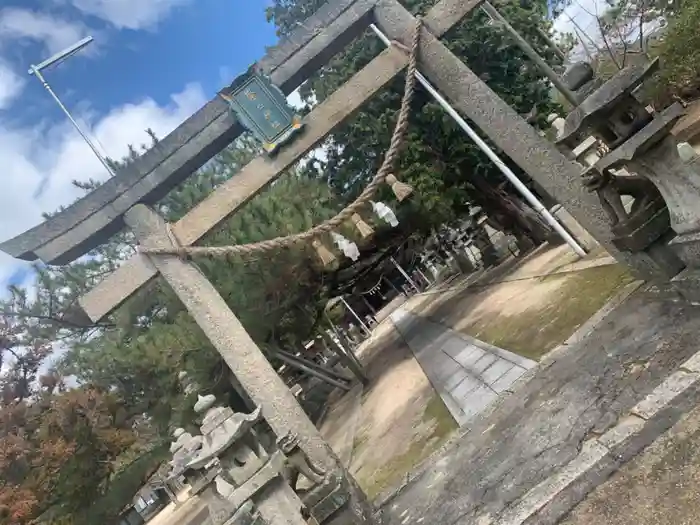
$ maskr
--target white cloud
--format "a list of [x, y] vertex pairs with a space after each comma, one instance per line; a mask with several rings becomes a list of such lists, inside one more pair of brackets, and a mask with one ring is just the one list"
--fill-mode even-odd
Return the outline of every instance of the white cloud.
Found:
[[89, 34], [86, 26], [78, 22], [71, 22], [47, 13], [18, 8], [7, 8], [0, 11], [0, 37], [5, 45], [10, 40], [31, 40], [43, 44], [49, 56], [77, 42]]
[[[83, 193], [72, 186], [71, 180], [104, 179], [109, 175], [76, 131], [67, 123], [54, 126], [39, 125], [28, 128], [15, 128], [4, 125], [0, 120], [0, 157], [3, 161], [3, 170], [0, 176], [2, 187], [0, 194], [0, 240], [6, 240], [41, 222], [41, 212], [50, 212], [73, 201]], [[107, 154], [113, 158], [120, 158], [127, 153], [129, 144], [150, 143], [144, 130], [151, 127], [159, 137], [165, 136], [201, 106], [206, 100], [200, 85], [192, 84], [179, 93], [172, 96], [169, 104], [161, 106], [151, 99], [118, 107], [105, 116], [83, 115], [81, 121], [107, 150]], [[0, 286], [4, 287], [8, 280], [24, 264], [0, 253]]]
[[[600, 51], [605, 49], [605, 40], [602, 35], [598, 21], [598, 17], [602, 16], [611, 6], [604, 0], [575, 0], [553, 21], [553, 28], [556, 33], [563, 34], [568, 33], [575, 36], [577, 43], [570, 55], [571, 61], [584, 60], [588, 59], [586, 49], [593, 55]], [[629, 43], [638, 43], [638, 23], [635, 21], [621, 26], [621, 32], [619, 36], [607, 34], [608, 42], [612, 45], [620, 43], [622, 38]], [[644, 22], [643, 33], [647, 38], [656, 33], [665, 25], [665, 19], [660, 16], [648, 22]]]
[[608, 7], [605, 0], [576, 0], [566, 7], [558, 17], [553, 21], [553, 29], [558, 33], [570, 33], [575, 35], [577, 30], [584, 33], [583, 38], [587, 35], [594, 41], [600, 39], [600, 32], [597, 24], [596, 15], [602, 15]]
[[26, 81], [18, 74], [6, 63], [0, 62], [0, 110], [7, 108], [21, 92]]
[[297, 109], [301, 109], [305, 107], [305, 103], [302, 99], [298, 88], [287, 96], [287, 101], [290, 106]]
[[151, 28], [170, 14], [172, 10], [190, 1], [191, 0], [70, 0], [74, 6], [87, 14], [101, 18], [118, 28], [135, 29]]

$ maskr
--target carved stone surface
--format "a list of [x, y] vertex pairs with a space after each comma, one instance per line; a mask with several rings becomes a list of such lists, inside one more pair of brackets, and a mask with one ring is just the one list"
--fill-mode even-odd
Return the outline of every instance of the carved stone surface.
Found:
[[178, 428], [172, 433], [176, 439], [171, 445], [170, 452], [174, 455], [170, 463], [171, 467], [171, 471], [168, 476], [170, 480], [184, 475], [187, 468], [187, 465], [201, 448], [203, 443], [202, 436], [193, 436], [182, 428]]
[[255, 509], [252, 502], [247, 502], [238, 509], [225, 523], [225, 525], [269, 525]]
[[284, 477], [295, 492], [299, 474], [303, 475], [309, 481], [315, 486], [324, 483], [325, 479], [325, 471], [320, 467], [313, 464], [300, 448], [298, 443], [298, 439], [296, 435], [290, 433], [278, 439], [278, 445], [283, 454], [287, 457], [284, 470]]
[[343, 507], [348, 503], [350, 496], [349, 487], [337, 476], [331, 476], [324, 483], [316, 486], [304, 495], [303, 502], [308, 507], [311, 515], [318, 523], [324, 523], [333, 516], [342, 511]]
[[687, 300], [697, 305], [700, 305], [700, 270], [695, 268], [686, 268], [673, 278], [672, 283], [675, 289]]
[[[253, 427], [263, 418], [260, 406], [250, 414], [237, 413], [227, 406], [217, 406], [215, 396], [198, 396], [196, 412], [204, 415], [201, 425], [203, 446], [187, 464], [187, 472], [204, 469], [216, 475], [202, 491], [207, 498], [213, 525], [228, 523], [268, 523], [272, 525], [306, 525], [306, 507], [285, 480], [283, 473], [287, 459], [280, 450], [270, 456], [258, 443]], [[298, 441], [289, 436], [281, 441], [289, 452], [294, 454], [299, 450]], [[313, 477], [317, 470], [311, 470], [307, 462], [299, 468]]]
[[206, 502], [209, 509], [210, 518], [213, 525], [222, 525], [227, 522], [232, 515], [238, 510], [234, 504], [220, 495], [210, 483], [200, 496]]
[[575, 147], [573, 143], [581, 134], [590, 132], [607, 143], [613, 148], [622, 143], [649, 122], [652, 118], [643, 105], [636, 100], [630, 93], [637, 87], [658, 68], [658, 58], [643, 67], [630, 66], [620, 71], [583, 100], [567, 117], [563, 132], [556, 142], [566, 144], [570, 147]]
[[236, 445], [236, 449], [233, 453], [238, 461], [244, 462], [255, 455], [249, 445], [243, 441], [243, 437], [251, 430], [252, 426], [260, 420], [261, 416], [260, 406], [251, 414], [234, 413], [229, 407], [212, 407], [206, 402], [202, 406], [209, 406], [201, 427], [204, 441], [203, 446], [193, 460], [188, 464], [189, 468], [199, 469], [214, 459], [219, 457], [232, 446]]
[[[634, 176], [621, 176], [613, 175], [609, 169], [599, 173], [597, 166], [592, 166], [584, 172], [584, 184], [589, 190], [597, 193], [603, 207], [609, 215], [612, 230], [615, 235], [613, 242], [622, 250], [633, 251], [643, 251], [668, 231], [670, 226], [668, 209], [660, 193], [653, 183], [644, 177]], [[623, 195], [635, 199], [629, 213], [623, 203]]]
[[683, 107], [677, 103], [665, 110], [648, 125], [629, 140], [601, 160], [597, 165], [602, 169], [626, 164], [630, 169], [652, 181], [663, 197], [669, 209], [671, 227], [678, 234], [693, 232], [700, 228], [700, 171], [697, 158], [685, 163], [679, 157], [675, 138], [670, 135], [670, 130], [683, 114]]

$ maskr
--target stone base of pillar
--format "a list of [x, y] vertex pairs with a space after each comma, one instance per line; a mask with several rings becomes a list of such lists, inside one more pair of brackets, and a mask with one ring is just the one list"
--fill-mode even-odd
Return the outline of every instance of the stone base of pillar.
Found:
[[560, 223], [585, 250], [589, 252], [597, 248], [599, 244], [593, 236], [579, 224], [573, 216], [560, 205], [556, 205], [551, 210], [552, 214]]
[[668, 244], [681, 259], [685, 262], [687, 266], [695, 268], [700, 267], [700, 232], [692, 232], [678, 235]]
[[251, 506], [245, 505], [237, 510], [223, 525], [269, 525], [258, 513], [253, 512]]
[[650, 246], [645, 251], [635, 253], [639, 258], [644, 257], [652, 273], [647, 280], [656, 281], [666, 281], [670, 280], [679, 274], [686, 266], [669, 244], [675, 235], [673, 231], [669, 231], [668, 233]]
[[676, 236], [669, 244], [669, 247], [689, 266], [672, 279], [672, 286], [687, 300], [696, 304], [700, 304], [700, 232], [692, 232]]
[[335, 479], [335, 484], [328, 490], [324, 490], [318, 493], [319, 498], [304, 499], [305, 504], [310, 507], [312, 515], [319, 525], [375, 525], [373, 513], [368, 514], [364, 502], [366, 498], [352, 476], [339, 472]]
[[690, 302], [696, 304], [700, 304], [700, 269], [693, 269], [689, 268], [684, 270], [672, 279], [671, 283], [675, 290], [684, 298]]

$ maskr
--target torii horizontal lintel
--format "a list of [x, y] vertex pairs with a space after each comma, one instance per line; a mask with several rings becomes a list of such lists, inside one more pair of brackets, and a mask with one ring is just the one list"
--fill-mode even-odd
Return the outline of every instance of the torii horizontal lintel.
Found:
[[[284, 149], [273, 159], [258, 157], [242, 169], [236, 176], [220, 187], [173, 225], [173, 232], [183, 246], [195, 243], [238, 209], [320, 142], [339, 124], [347, 118], [405, 67], [408, 57], [404, 52], [391, 48], [384, 51], [323, 102], [316, 107], [307, 118], [307, 130], [297, 140]], [[97, 285], [80, 300], [80, 304], [89, 318], [96, 322], [102, 319], [158, 274], [146, 255], [137, 254]], [[425, 18], [425, 27], [438, 37], [442, 35], [480, 4], [482, 0], [442, 0], [429, 11]]]
[[[66, 264], [97, 247], [123, 228], [123, 214], [136, 203], [154, 204], [244, 132], [230, 111], [227, 103], [217, 95], [156, 145], [93, 191], [43, 223], [1, 244], [0, 249], [11, 256], [27, 260], [39, 259], [50, 264]], [[297, 28], [278, 45], [270, 49], [258, 65], [284, 93], [290, 93], [367, 27], [371, 21], [372, 8], [379, 0], [335, 0], [329, 2]]]

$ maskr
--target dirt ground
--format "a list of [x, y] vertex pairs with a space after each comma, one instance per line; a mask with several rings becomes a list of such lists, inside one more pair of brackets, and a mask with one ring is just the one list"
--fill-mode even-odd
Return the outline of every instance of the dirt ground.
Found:
[[[496, 272], [497, 276], [481, 275], [476, 283], [463, 279], [451, 288], [413, 297], [402, 306], [411, 311], [505, 349], [536, 359], [569, 337], [619, 290], [633, 279], [603, 252], [598, 252], [581, 261], [565, 247], [543, 248], [521, 261], [515, 261], [507, 271]], [[456, 430], [456, 424], [410, 351], [390, 321], [383, 321], [375, 329], [372, 337], [358, 349], [358, 356], [366, 366], [371, 385], [363, 390], [360, 385], [332, 403], [321, 425], [321, 432], [372, 499], [401, 483], [403, 477], [439, 447]]]
[[597, 253], [578, 263], [572, 253], [560, 246], [549, 250], [542, 250], [525, 259], [509, 272], [494, 279], [484, 278], [461, 289], [451, 290], [444, 293], [425, 294], [411, 299], [405, 306], [413, 312], [491, 344], [536, 360], [568, 338], [615, 294], [634, 279], [620, 265], [612, 264], [606, 253]]
[[562, 521], [562, 525], [696, 525], [700, 520], [700, 409], [694, 409], [641, 454], [594, 491]]
[[408, 348], [388, 319], [376, 328], [371, 339], [364, 343], [357, 354], [365, 365], [371, 385], [364, 390], [358, 386], [331, 407], [323, 421], [321, 431], [370, 498], [374, 498], [384, 491], [400, 483], [402, 476], [439, 447], [456, 428], [456, 424]]

